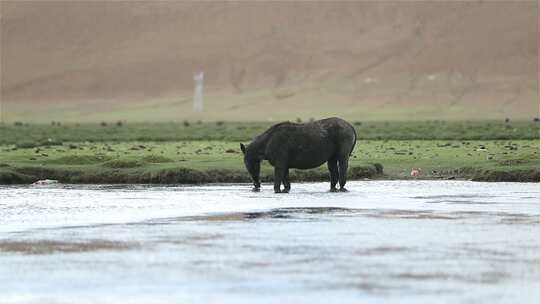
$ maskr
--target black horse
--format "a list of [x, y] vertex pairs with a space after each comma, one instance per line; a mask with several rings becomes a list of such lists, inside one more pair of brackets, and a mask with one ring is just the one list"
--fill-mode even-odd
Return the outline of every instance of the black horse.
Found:
[[[335, 192], [337, 183], [339, 178], [340, 191], [347, 191], [345, 187], [348, 161], [356, 142], [356, 133], [353, 127], [347, 122], [339, 118], [329, 118], [303, 124], [284, 122], [276, 124], [254, 139], [247, 147], [240, 143], [241, 149], [244, 155], [244, 163], [253, 180], [254, 186], [253, 190], [257, 192], [260, 188], [260, 162], [267, 159], [274, 168], [274, 190], [277, 193], [290, 191], [289, 174], [289, 168], [308, 169], [318, 167], [327, 161], [330, 174], [331, 187], [330, 191]], [[281, 191], [281, 182], [285, 187]]]

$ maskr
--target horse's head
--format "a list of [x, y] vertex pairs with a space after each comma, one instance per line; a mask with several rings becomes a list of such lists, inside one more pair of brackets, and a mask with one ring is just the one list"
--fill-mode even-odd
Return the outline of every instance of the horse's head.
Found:
[[250, 146], [246, 147], [242, 144], [240, 144], [240, 147], [244, 156], [244, 162], [245, 166], [253, 181], [254, 186], [253, 191], [260, 191], [260, 169], [261, 159], [254, 149], [250, 149]]

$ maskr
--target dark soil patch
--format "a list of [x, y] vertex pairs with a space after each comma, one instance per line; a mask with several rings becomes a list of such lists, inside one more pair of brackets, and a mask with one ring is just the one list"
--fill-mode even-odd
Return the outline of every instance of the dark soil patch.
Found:
[[487, 170], [478, 172], [473, 176], [472, 181], [480, 181], [503, 182], [540, 182], [540, 170], [534, 169], [530, 169], [528, 170], [513, 170], [509, 171], [495, 170]]

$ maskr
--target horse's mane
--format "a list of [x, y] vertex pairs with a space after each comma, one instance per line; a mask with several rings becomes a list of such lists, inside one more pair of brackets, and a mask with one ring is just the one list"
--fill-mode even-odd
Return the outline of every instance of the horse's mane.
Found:
[[256, 142], [259, 143], [259, 142], [264, 140], [280, 127], [286, 124], [290, 124], [292, 123], [288, 121], [284, 121], [276, 124], [272, 126], [264, 132], [261, 134], [255, 137], [252, 142]]

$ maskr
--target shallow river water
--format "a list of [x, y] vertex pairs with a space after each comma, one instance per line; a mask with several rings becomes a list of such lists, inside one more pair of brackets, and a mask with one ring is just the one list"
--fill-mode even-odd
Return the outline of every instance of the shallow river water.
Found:
[[540, 303], [540, 184], [482, 183], [459, 181], [364, 181], [348, 183], [349, 193], [328, 193], [328, 183], [294, 184], [291, 194], [274, 194], [269, 185], [264, 185], [261, 193], [251, 193], [249, 185], [175, 186], [56, 186], [52, 187], [0, 186], [0, 303], [393, 303]]

